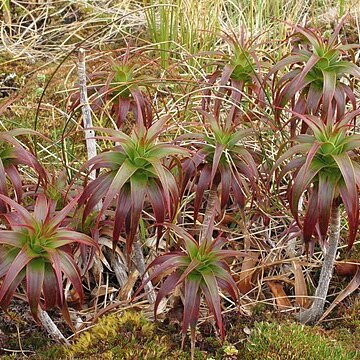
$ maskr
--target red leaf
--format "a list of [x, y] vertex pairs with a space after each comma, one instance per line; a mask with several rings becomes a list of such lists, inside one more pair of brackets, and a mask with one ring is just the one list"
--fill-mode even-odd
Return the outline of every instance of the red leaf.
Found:
[[54, 234], [54, 240], [52, 248], [58, 248], [63, 246], [67, 244], [71, 244], [78, 243], [89, 246], [97, 246], [97, 243], [89, 236], [85, 234], [70, 230], [64, 229], [59, 229], [56, 232], [55, 236]]
[[20, 251], [16, 248], [12, 248], [8, 250], [3, 248], [0, 248], [0, 278], [2, 278], [7, 272], [13, 261], [19, 252]]
[[222, 320], [221, 309], [220, 298], [216, 279], [213, 273], [204, 273], [202, 274], [205, 284], [200, 285], [204, 293], [206, 301], [211, 311], [214, 315], [216, 323], [220, 331], [220, 335], [223, 339], [225, 335], [224, 328]]
[[195, 269], [202, 265], [202, 264], [198, 259], [194, 258], [195, 259], [192, 259], [190, 263], [182, 273], [176, 285], [178, 285], [184, 281]]
[[358, 197], [355, 174], [354, 168], [351, 160], [348, 155], [344, 153], [344, 154], [333, 155], [333, 157], [339, 167], [343, 177], [345, 185], [339, 184], [340, 193], [344, 203], [345, 209], [347, 213], [349, 221], [349, 238], [348, 247], [351, 248], [355, 240], [359, 224], [359, 208]]
[[334, 96], [336, 85], [337, 79], [336, 72], [334, 71], [330, 71], [322, 70], [323, 78], [324, 79], [323, 84], [323, 104], [324, 114], [326, 121], [326, 122], [331, 124], [333, 122], [332, 109], [331, 103]]
[[306, 252], [309, 252], [309, 245], [312, 241], [312, 236], [319, 219], [322, 215], [318, 216], [321, 214], [319, 207], [318, 209], [320, 199], [318, 187], [314, 186], [312, 190], [304, 219], [303, 228], [303, 239], [305, 246]]
[[126, 217], [130, 212], [131, 208], [131, 198], [130, 189], [127, 183], [120, 192], [118, 196], [117, 204], [114, 216], [113, 240], [117, 244], [121, 231], [124, 229]]
[[312, 54], [311, 56], [306, 63], [306, 64], [299, 75], [294, 78], [288, 85], [280, 94], [280, 95], [281, 100], [279, 104], [282, 108], [295, 94], [297, 92], [306, 86], [310, 81], [305, 79], [306, 76], [309, 72], [320, 59], [320, 57], [315, 54]]
[[68, 279], [69, 279], [73, 286], [75, 290], [78, 294], [81, 302], [83, 301], [83, 290], [81, 278], [79, 269], [72, 257], [68, 254], [64, 252], [59, 252], [59, 255], [61, 263], [61, 267], [64, 273]]
[[61, 301], [59, 297], [59, 289], [62, 289], [62, 283], [58, 283], [53, 269], [51, 265], [49, 264], [45, 264], [44, 276], [43, 287], [43, 293], [45, 301], [45, 309], [50, 309], [57, 305], [61, 306]]
[[149, 199], [150, 202], [153, 209], [155, 218], [157, 225], [157, 247], [162, 233], [163, 225], [159, 225], [164, 223], [165, 217], [165, 210], [162, 191], [158, 184], [154, 181], [153, 181], [148, 184], [147, 192]]
[[198, 182], [197, 183], [196, 193], [194, 203], [194, 222], [196, 221], [199, 210], [203, 199], [204, 191], [208, 189], [210, 184], [211, 178], [211, 174], [210, 169], [208, 165], [205, 165], [203, 169], [201, 170]]
[[[33, 259], [28, 254], [25, 246], [17, 255], [9, 268], [0, 288], [0, 302], [4, 303], [4, 298], [11, 299], [18, 285], [25, 275], [25, 271], [23, 271], [28, 263]], [[14, 282], [18, 281], [16, 286], [14, 286]], [[22, 274], [21, 276], [18, 274]], [[6, 300], [5, 303], [6, 305]]]
[[131, 164], [130, 160], [125, 160], [119, 169], [117, 173], [113, 179], [104, 199], [102, 209], [98, 216], [99, 220], [102, 216], [104, 211], [110, 206], [111, 202], [117, 194], [125, 184], [138, 169], [138, 168]]
[[[101, 199], [104, 197], [108, 190], [113, 179], [113, 174], [106, 173], [108, 174], [102, 174], [107, 176], [101, 179], [97, 178], [94, 182], [100, 179], [92, 194], [88, 193], [87, 192], [88, 201], [84, 209], [83, 214], [83, 221], [87, 218], [97, 205], [98, 204], [100, 204]], [[89, 190], [91, 190], [86, 187], [83, 194]], [[93, 184], [92, 183], [88, 185], [90, 186], [89, 187]], [[80, 199], [79, 200], [79, 204], [81, 204]]]
[[[327, 176], [320, 173], [319, 176], [319, 193], [318, 198], [319, 220], [319, 226], [321, 235], [323, 240], [325, 240], [329, 223], [331, 210], [333, 203], [335, 191], [336, 184], [330, 180]], [[304, 226], [305, 228], [305, 223]]]
[[225, 147], [224, 145], [220, 144], [217, 143], [215, 147], [214, 153], [213, 156], [213, 161], [211, 166], [211, 170], [210, 187], [211, 189], [214, 179], [215, 175], [218, 170], [219, 164], [221, 157], [223, 154]]
[[0, 199], [1, 199], [16, 210], [21, 217], [25, 224], [31, 226], [33, 222], [33, 218], [31, 214], [23, 207], [8, 197], [1, 194], [0, 195]]
[[126, 252], [130, 255], [134, 238], [137, 232], [141, 213], [143, 209], [147, 182], [147, 178], [143, 178], [137, 177], [138, 178], [131, 177], [130, 181], [131, 189], [131, 222], [130, 231], [127, 238], [126, 245]]
[[[18, 171], [14, 165], [10, 163], [11, 164], [7, 164], [6, 168], [6, 172], [13, 186], [18, 202], [21, 202], [22, 198], [23, 191], [22, 186], [22, 182], [21, 177]], [[5, 195], [7, 195], [7, 193], [5, 192], [1, 192]]]
[[58, 251], [54, 250], [55, 251], [48, 251], [49, 257], [51, 261], [53, 267], [56, 280], [56, 282], [58, 285], [56, 289], [59, 290], [59, 306], [63, 306], [64, 302], [64, 295], [62, 289], [62, 274], [61, 259]]
[[165, 276], [172, 273], [178, 267], [184, 267], [188, 265], [188, 258], [180, 253], [170, 253], [156, 258], [148, 267], [148, 269], [160, 263], [160, 265], [151, 273], [149, 277], [145, 279], [135, 293], [133, 297], [134, 297], [143, 289], [146, 284], [159, 276]]
[[191, 323], [191, 327], [195, 327], [198, 319], [200, 298], [199, 289], [201, 278], [199, 277], [194, 277], [190, 279], [189, 278], [185, 279], [185, 293], [184, 308], [182, 330], [182, 334], [186, 334], [188, 328]]
[[[147, 161], [152, 165], [154, 169], [154, 173], [158, 178], [163, 188], [164, 199], [168, 213], [171, 214], [171, 210], [170, 191], [172, 191], [175, 189], [170, 189], [170, 185], [171, 185], [169, 181], [168, 170], [162, 165], [158, 159], [154, 158], [147, 158]], [[170, 176], [172, 176], [171, 173]]]
[[1, 230], [0, 235], [0, 244], [5, 244], [13, 246], [17, 248], [21, 249], [23, 245], [22, 241], [23, 233], [14, 231], [12, 230]]
[[180, 272], [176, 271], [168, 276], [167, 278], [161, 286], [158, 292], [155, 303], [154, 304], [154, 309], [155, 319], [156, 321], [157, 310], [159, 305], [161, 301], [165, 296], [170, 294], [175, 288], [177, 283], [180, 276]]
[[49, 211], [48, 201], [47, 200], [45, 194], [39, 194], [37, 197], [36, 202], [34, 208], [34, 218], [39, 222], [44, 223], [44, 222], [48, 215]]
[[221, 176], [221, 209], [224, 209], [226, 205], [229, 198], [230, 193], [231, 179], [231, 170], [229, 167], [225, 166], [220, 166], [219, 168]]
[[320, 146], [318, 143], [314, 143], [308, 153], [305, 164], [301, 167], [295, 179], [291, 189], [291, 196], [290, 209], [295, 219], [299, 224], [298, 211], [298, 205], [300, 197], [306, 188], [314, 178], [319, 171], [320, 171], [320, 167], [313, 168], [310, 166], [315, 155]]
[[23, 279], [24, 279], [25, 275], [25, 269], [23, 269], [20, 273], [16, 274], [15, 278], [13, 280], [9, 285], [6, 292], [4, 293], [3, 297], [0, 298], [0, 304], [2, 308], [6, 309], [10, 303], [11, 300], [16, 290]]
[[229, 273], [229, 269], [225, 270], [220, 267], [218, 267], [214, 269], [214, 274], [216, 277], [219, 287], [224, 290], [227, 291], [230, 296], [235, 300], [237, 300], [239, 295], [238, 292], [238, 288], [236, 283], [233, 278]]
[[26, 269], [26, 283], [27, 295], [30, 307], [31, 312], [35, 319], [37, 319], [38, 308], [40, 304], [40, 298], [41, 292], [43, 285], [45, 265], [43, 258], [37, 258], [29, 262]]
[[57, 228], [66, 217], [70, 211], [74, 208], [77, 203], [79, 196], [78, 196], [73, 199], [64, 207], [63, 207], [61, 211], [56, 212], [54, 216], [48, 220], [47, 225], [49, 229], [53, 229]]

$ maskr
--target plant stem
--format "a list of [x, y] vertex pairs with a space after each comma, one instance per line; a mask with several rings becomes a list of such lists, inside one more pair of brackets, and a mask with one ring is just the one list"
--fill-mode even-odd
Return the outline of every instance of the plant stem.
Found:
[[62, 344], [69, 345], [69, 341], [65, 338], [56, 325], [52, 320], [46, 311], [42, 310], [40, 306], [39, 305], [38, 313], [38, 317], [42, 325], [49, 335], [56, 341]]
[[210, 189], [208, 197], [204, 216], [201, 233], [200, 235], [199, 242], [200, 244], [205, 241], [206, 241], [212, 237], [214, 223], [215, 213], [215, 208], [217, 200], [217, 188], [214, 186]]
[[[138, 236], [137, 236], [133, 244], [133, 249], [134, 259], [137, 269], [139, 272], [142, 277], [143, 275], [143, 280], [147, 279], [149, 275], [146, 271], [146, 267], [143, 253], [139, 238]], [[156, 295], [152, 284], [150, 280], [144, 287], [147, 293], [147, 297], [150, 304], [154, 303], [156, 299]]]
[[332, 204], [329, 233], [329, 244], [325, 253], [323, 265], [322, 267], [318, 284], [315, 294], [315, 298], [310, 308], [300, 313], [298, 319], [301, 323], [308, 324], [313, 324], [320, 318], [323, 313], [326, 299], [328, 292], [330, 281], [332, 277], [340, 233], [340, 207], [336, 204]]
[[[78, 54], [78, 60], [79, 58], [78, 66], [79, 86], [80, 102], [83, 118], [83, 125], [85, 133], [86, 146], [87, 150], [87, 156], [88, 160], [94, 157], [97, 153], [96, 146], [96, 142], [94, 130], [92, 130], [93, 125], [92, 124], [91, 110], [88, 99], [87, 93], [86, 76], [85, 53], [84, 49], [80, 48]], [[96, 173], [94, 171], [89, 174], [89, 176], [93, 181], [96, 177]]]

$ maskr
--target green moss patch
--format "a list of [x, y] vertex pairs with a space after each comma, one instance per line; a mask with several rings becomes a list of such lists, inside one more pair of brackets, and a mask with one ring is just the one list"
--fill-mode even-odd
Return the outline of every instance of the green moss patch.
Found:
[[261, 322], [256, 324], [250, 336], [246, 349], [246, 355], [245, 359], [250, 360], [295, 360], [299, 359], [306, 360], [326, 360], [330, 359], [345, 360], [352, 360], [359, 359], [359, 354], [348, 350], [342, 343], [321, 334], [318, 329], [293, 323], [278, 324], [274, 323]]

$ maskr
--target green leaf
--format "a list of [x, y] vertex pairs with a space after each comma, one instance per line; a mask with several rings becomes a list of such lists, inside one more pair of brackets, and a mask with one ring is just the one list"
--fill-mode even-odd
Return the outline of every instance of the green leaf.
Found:
[[198, 245], [197, 243], [191, 235], [185, 230], [177, 225], [168, 223], [163, 224], [168, 228], [172, 229], [175, 233], [183, 239], [185, 244], [185, 247], [190, 256], [191, 259], [195, 258], [198, 252]]
[[99, 220], [100, 219], [104, 211], [109, 207], [111, 202], [120, 190], [131, 177], [138, 169], [128, 159], [124, 161], [124, 162], [119, 169], [116, 174], [110, 185], [109, 190], [108, 190], [104, 199], [102, 209], [98, 216]]
[[324, 111], [327, 117], [327, 119], [326, 117], [327, 123], [332, 123], [332, 108], [331, 106], [332, 100], [334, 96], [337, 80], [337, 76], [335, 71], [320, 70], [322, 71], [324, 80], [323, 85], [323, 103]]

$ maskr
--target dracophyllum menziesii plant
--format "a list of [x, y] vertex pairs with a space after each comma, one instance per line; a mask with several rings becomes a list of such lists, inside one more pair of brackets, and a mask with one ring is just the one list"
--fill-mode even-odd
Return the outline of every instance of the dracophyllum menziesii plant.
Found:
[[231, 110], [224, 121], [215, 118], [212, 114], [202, 110], [199, 110], [204, 122], [204, 134], [198, 133], [194, 135], [188, 135], [190, 139], [193, 136], [195, 140], [191, 145], [196, 149], [194, 155], [183, 163], [183, 190], [191, 183], [190, 180], [195, 179], [196, 187], [194, 205], [194, 220], [195, 222], [202, 204], [205, 191], [209, 190], [203, 225], [205, 229], [208, 227], [212, 212], [218, 201], [218, 189], [220, 197], [220, 207], [223, 212], [231, 197], [241, 210], [245, 207], [246, 198], [250, 191], [250, 187], [256, 192], [257, 166], [253, 156], [254, 154], [251, 148], [246, 146], [244, 140], [255, 132], [251, 129], [240, 129], [233, 121]]
[[[275, 162], [275, 168], [286, 160], [292, 158], [278, 175], [278, 182], [288, 173], [292, 174], [288, 187], [288, 197], [291, 211], [296, 221], [302, 230], [302, 235], [306, 251], [312, 253], [314, 246], [315, 238], [317, 238], [325, 253], [324, 260], [314, 301], [311, 308], [300, 314], [300, 320], [307, 323], [315, 322], [322, 314], [333, 269], [340, 233], [340, 224], [341, 204], [343, 206], [347, 215], [348, 225], [348, 248], [353, 245], [358, 231], [359, 221], [359, 206], [360, 166], [356, 160], [355, 150], [360, 146], [360, 136], [351, 132], [351, 122], [359, 114], [360, 109], [347, 114], [339, 122], [330, 121], [326, 124], [319, 117], [296, 114], [309, 128], [306, 134], [300, 134], [293, 139], [294, 145]], [[307, 199], [305, 215], [299, 211], [299, 201], [302, 196]]]
[[8, 228], [0, 230], [0, 277], [2, 281], [0, 289], [0, 306], [6, 310], [17, 290], [25, 293], [33, 316], [36, 320], [40, 319], [44, 326], [48, 329], [42, 319], [42, 313], [41, 309], [46, 310], [59, 306], [66, 321], [71, 327], [71, 322], [66, 301], [63, 282], [65, 277], [70, 283], [82, 302], [83, 296], [83, 290], [80, 270], [74, 256], [75, 247], [79, 245], [97, 248], [97, 244], [89, 236], [72, 230], [67, 223], [67, 217], [77, 204], [76, 197], [60, 211], [55, 211], [56, 201], [50, 200], [43, 194], [39, 194], [32, 212], [4, 195], [0, 195], [1, 200], [13, 210], [2, 215]]
[[[114, 119], [117, 127], [121, 129], [128, 117], [131, 112], [137, 120], [141, 118], [147, 128], [151, 125], [153, 116], [151, 103], [148, 97], [138, 84], [146, 85], [146, 82], [140, 79], [136, 71], [136, 66], [140, 64], [141, 60], [137, 53], [130, 56], [131, 47], [127, 47], [124, 54], [120, 58], [106, 57], [105, 67], [110, 65], [110, 70], [105, 70], [101, 69], [92, 73], [90, 77], [92, 83], [88, 88], [91, 94], [91, 108], [96, 113], [104, 112], [107, 110]], [[70, 96], [69, 100], [71, 103], [70, 109], [74, 109], [80, 105], [80, 94], [77, 92]]]
[[215, 89], [206, 89], [202, 100], [203, 104], [203, 110], [209, 111], [209, 106], [212, 99], [214, 102], [213, 116], [218, 120], [222, 109], [224, 105], [224, 97], [230, 99], [232, 103], [237, 106], [232, 106], [229, 116], [231, 116], [233, 122], [241, 115], [247, 122], [251, 117], [251, 110], [264, 103], [265, 92], [263, 91], [261, 65], [256, 53], [255, 48], [254, 41], [246, 40], [244, 35], [244, 31], [242, 31], [238, 40], [235, 36], [226, 35], [226, 40], [230, 43], [232, 50], [230, 55], [226, 54], [222, 54], [223, 60], [219, 66], [223, 69], [219, 69], [209, 76], [208, 84], [218, 86], [218, 91], [215, 96], [211, 96], [211, 92]]
[[[338, 40], [339, 34], [345, 19], [344, 17], [328, 40], [324, 39], [314, 31], [299, 26], [295, 26], [296, 35], [300, 36], [300, 41], [293, 48], [292, 52], [277, 63], [270, 71], [269, 76], [288, 66], [290, 70], [286, 72], [279, 78], [274, 76], [274, 96], [275, 118], [280, 122], [280, 115], [284, 107], [288, 104], [295, 113], [316, 115], [320, 115], [322, 119], [333, 119], [337, 121], [343, 117], [346, 110], [346, 105], [350, 102], [354, 111], [356, 107], [356, 100], [353, 88], [352, 78], [360, 78], [360, 69], [351, 59], [351, 50], [358, 47], [358, 44], [343, 44]], [[298, 117], [294, 115], [291, 124], [292, 134], [294, 136], [297, 122], [302, 122], [303, 127], [302, 132], [306, 131], [307, 125]]]
[[214, 316], [216, 325], [219, 330], [221, 338], [224, 339], [225, 333], [222, 318], [221, 299], [219, 290], [227, 293], [236, 302], [239, 298], [239, 291], [236, 283], [231, 274], [231, 270], [226, 260], [234, 257], [245, 256], [244, 252], [222, 248], [227, 244], [227, 240], [220, 236], [215, 239], [212, 238], [215, 210], [212, 209], [211, 220], [200, 245], [185, 229], [173, 224], [165, 225], [175, 233], [180, 240], [178, 244], [179, 250], [166, 253], [157, 257], [147, 268], [154, 268], [149, 278], [142, 283], [137, 293], [144, 287], [147, 282], [157, 278], [166, 278], [161, 284], [154, 306], [154, 313], [156, 318], [158, 306], [163, 298], [173, 292], [180, 285], [184, 299], [184, 306], [182, 328], [183, 341], [182, 348], [189, 326], [191, 337], [191, 358], [194, 359], [194, 352], [197, 323], [200, 315], [200, 304], [203, 296], [210, 311]]
[[154, 213], [154, 217], [157, 224], [162, 224], [166, 218], [172, 220], [178, 208], [179, 197], [177, 180], [169, 167], [165, 164], [165, 160], [177, 156], [188, 156], [188, 151], [170, 143], [160, 141], [159, 136], [164, 131], [167, 117], [163, 117], [157, 121], [148, 129], [138, 124], [134, 128], [130, 136], [120, 131], [108, 129], [97, 129], [109, 135], [102, 137], [119, 144], [88, 161], [86, 165], [91, 172], [98, 169], [103, 170], [97, 178], [85, 186], [83, 193], [79, 199], [79, 204], [85, 204], [83, 217], [86, 218], [95, 208], [99, 201], [103, 200], [102, 209], [98, 216], [100, 219], [104, 211], [114, 205], [115, 212], [114, 217], [113, 242], [117, 243], [120, 235], [124, 233], [126, 237], [126, 250], [130, 255], [145, 201], [150, 203]]
[[173, 221], [178, 209], [179, 199], [178, 183], [172, 171], [171, 158], [188, 155], [188, 151], [170, 143], [160, 141], [159, 136], [165, 129], [167, 117], [163, 117], [154, 123], [150, 128], [146, 129], [142, 122], [137, 123], [130, 136], [120, 131], [108, 129], [100, 129], [107, 134], [104, 138], [114, 142], [118, 145], [100, 154], [88, 161], [86, 165], [90, 172], [100, 169], [102, 170], [97, 178], [86, 185], [79, 201], [79, 205], [85, 205], [83, 216], [85, 220], [102, 200], [102, 205], [98, 217], [98, 222], [107, 209], [114, 208], [113, 226], [113, 242], [115, 247], [121, 234], [126, 238], [126, 250], [129, 261], [135, 240], [135, 260], [140, 273], [144, 272], [145, 266], [140, 244], [137, 236], [139, 224], [142, 212], [146, 203], [151, 205], [157, 229], [158, 239], [160, 240], [162, 225], [165, 220]]
[[[25, 166], [33, 170], [37, 175], [39, 184], [46, 185], [48, 179], [45, 170], [34, 155], [30, 151], [26, 150], [16, 138], [16, 136], [31, 135], [39, 135], [37, 132], [26, 129], [18, 129], [0, 133], [0, 194], [7, 196], [12, 192], [8, 190], [12, 188], [18, 202], [22, 202], [23, 190], [23, 178], [19, 169], [19, 166]], [[0, 199], [0, 212], [6, 212], [6, 203]]]

